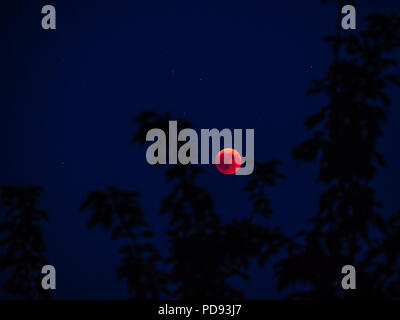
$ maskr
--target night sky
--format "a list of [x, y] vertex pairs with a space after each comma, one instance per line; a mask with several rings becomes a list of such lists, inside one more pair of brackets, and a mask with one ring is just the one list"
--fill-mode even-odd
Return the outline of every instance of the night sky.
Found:
[[[275, 158], [282, 161], [281, 171], [287, 177], [268, 193], [275, 213], [270, 221], [291, 235], [307, 224], [307, 220], [316, 213], [321, 186], [315, 184], [317, 169], [315, 164], [297, 167], [290, 153], [293, 148], [308, 136], [303, 121], [326, 102], [323, 96], [305, 96], [312, 79], [322, 77], [332, 59], [329, 44], [323, 41], [324, 36], [334, 33], [336, 26], [336, 5], [322, 5], [321, 1], [143, 1], [15, 1], [0, 3], [0, 82], [0, 185], [39, 185], [45, 188], [38, 205], [50, 215], [51, 223], [43, 226], [47, 247], [46, 256], [57, 271], [57, 289], [53, 295], [58, 299], [119, 299], [128, 297], [125, 283], [116, 281], [115, 270], [120, 261], [117, 251], [118, 247], [101, 228], [86, 230], [86, 224], [89, 213], [77, 211], [89, 191], [96, 189], [105, 190], [108, 186], [141, 191], [141, 203], [155, 233], [161, 233], [166, 225], [166, 218], [158, 216], [159, 202], [170, 190], [165, 180], [163, 168], [148, 166], [145, 156], [145, 149], [129, 143], [135, 129], [131, 121], [141, 111], [151, 109], [161, 112], [171, 112], [173, 118], [186, 119], [194, 124], [196, 128], [255, 128], [255, 160], [265, 161]], [[384, 204], [382, 215], [389, 216], [399, 209], [400, 154], [396, 137], [400, 137], [400, 128], [396, 122], [400, 115], [400, 91], [391, 88], [388, 92], [392, 99], [383, 139], [379, 140], [379, 149], [387, 156], [388, 168], [380, 171], [374, 183], [378, 200]], [[248, 214], [251, 207], [246, 194], [242, 189], [247, 177], [222, 175], [213, 165], [204, 165], [200, 183], [209, 190], [224, 221]], [[271, 261], [261, 270], [252, 266], [250, 281], [238, 280], [234, 284], [244, 291], [247, 298], [263, 299], [281, 297], [283, 293], [276, 293]], [[370, 12], [391, 13], [398, 7], [398, 0], [364, 1], [357, 8], [357, 28], [363, 29], [363, 17]], [[57, 30], [41, 29], [41, 7], [46, 4], [53, 4], [57, 11]], [[161, 237], [157, 239], [162, 249], [165, 244]], [[6, 275], [0, 274], [0, 283]]]

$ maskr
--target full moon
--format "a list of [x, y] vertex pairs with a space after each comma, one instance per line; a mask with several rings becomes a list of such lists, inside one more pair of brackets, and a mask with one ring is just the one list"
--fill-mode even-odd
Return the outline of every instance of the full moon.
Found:
[[[216, 157], [216, 165], [219, 171], [223, 173], [224, 174], [233, 174], [237, 172], [241, 166], [242, 162], [242, 159], [239, 153], [239, 152], [234, 149], [228, 148], [227, 148], [220, 151], [219, 152]], [[225, 156], [226, 154], [227, 159], [231, 159], [229, 160], [225, 164]]]

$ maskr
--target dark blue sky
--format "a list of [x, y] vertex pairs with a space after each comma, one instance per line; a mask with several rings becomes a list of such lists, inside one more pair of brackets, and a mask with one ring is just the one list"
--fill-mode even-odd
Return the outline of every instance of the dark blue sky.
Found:
[[[332, 5], [323, 6], [319, 1], [198, 1], [76, 1], [6, 1], [13, 4], [1, 3], [0, 37], [1, 41], [0, 60], [0, 184], [40, 185], [46, 188], [39, 204], [51, 216], [51, 224], [44, 228], [48, 259], [57, 269], [56, 298], [127, 298], [125, 284], [116, 281], [115, 270], [120, 261], [115, 246], [101, 229], [86, 231], [87, 213], [78, 213], [78, 207], [90, 190], [103, 189], [111, 185], [122, 188], [139, 190], [143, 196], [141, 202], [155, 231], [162, 232], [166, 220], [158, 216], [159, 200], [169, 192], [162, 169], [149, 166], [146, 162], [144, 149], [129, 143], [134, 131], [131, 121], [140, 111], [151, 108], [161, 112], [170, 111], [175, 118], [186, 118], [198, 128], [255, 128], [255, 159], [261, 161], [277, 158], [283, 162], [281, 169], [287, 178], [269, 193], [275, 213], [272, 222], [291, 234], [306, 224], [308, 218], [315, 214], [320, 187], [314, 184], [317, 167], [313, 165], [297, 168], [290, 155], [291, 149], [307, 135], [302, 122], [325, 102], [324, 97], [306, 97], [305, 92], [313, 78], [322, 76], [331, 60], [330, 47], [321, 39], [334, 32], [336, 25], [336, 8]], [[383, 140], [379, 140], [379, 147], [387, 157], [390, 168], [380, 171], [375, 183], [378, 199], [384, 203], [383, 214], [387, 216], [400, 208], [395, 192], [399, 189], [400, 173], [400, 153], [397, 146], [400, 94], [390, 88], [392, 103]], [[241, 189], [246, 178], [241, 176], [223, 176], [213, 165], [205, 166], [201, 182], [213, 195], [216, 207], [225, 221], [247, 214], [251, 208], [246, 195]], [[236, 285], [244, 290], [248, 298], [278, 298], [270, 264], [263, 270], [252, 267], [250, 282], [237, 281]], [[364, 1], [357, 8], [358, 27], [363, 28], [362, 16], [371, 12], [391, 13], [398, 5], [398, 1]], [[57, 12], [57, 30], [46, 31], [41, 28], [41, 7], [46, 4], [55, 5]]]

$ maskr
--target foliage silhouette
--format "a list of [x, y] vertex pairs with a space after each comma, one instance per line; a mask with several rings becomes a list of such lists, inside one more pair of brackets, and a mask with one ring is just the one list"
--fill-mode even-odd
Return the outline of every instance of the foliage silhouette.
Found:
[[[80, 209], [92, 211], [87, 225], [88, 229], [101, 224], [106, 231], [111, 231], [111, 239], [126, 238], [130, 243], [121, 247], [120, 251], [125, 257], [118, 271], [119, 279], [127, 279], [133, 298], [159, 298], [160, 296], [174, 298], [243, 298], [243, 293], [233, 287], [228, 281], [234, 277], [248, 278], [246, 270], [253, 258], [258, 258], [260, 265], [270, 256], [276, 254], [285, 241], [279, 228], [271, 228], [252, 221], [269, 218], [273, 213], [269, 200], [264, 196], [266, 185], [274, 186], [278, 178], [284, 178], [277, 170], [278, 161], [274, 160], [265, 164], [257, 163], [254, 174], [245, 186], [254, 207], [250, 216], [242, 220], [235, 220], [223, 226], [219, 216], [215, 211], [213, 201], [208, 191], [197, 184], [196, 179], [202, 170], [199, 166], [172, 166], [165, 170], [167, 181], [173, 184], [171, 192], [161, 202], [160, 214], [169, 216], [169, 225], [164, 234], [169, 244], [167, 257], [162, 257], [156, 248], [150, 243], [151, 234], [143, 212], [137, 203], [138, 193], [134, 191], [121, 191], [111, 186], [107, 192], [97, 191], [90, 192]], [[143, 111], [133, 120], [137, 128], [131, 142], [146, 145], [146, 133], [153, 128], [160, 128], [168, 132], [169, 113], [161, 115], [153, 111]], [[178, 120], [178, 130], [192, 127], [187, 121]]]
[[391, 298], [396, 298], [400, 297], [400, 268], [399, 264], [400, 256], [400, 249], [398, 245], [400, 238], [400, 211], [397, 214], [391, 217], [385, 226], [385, 236], [380, 238], [367, 252], [365, 260], [363, 262], [363, 268], [370, 272], [366, 275], [374, 275], [366, 279], [366, 281], [369, 285], [369, 289], [379, 294], [380, 297]]
[[[378, 212], [381, 205], [375, 198], [375, 190], [370, 186], [379, 166], [386, 167], [386, 160], [376, 147], [376, 139], [382, 135], [382, 125], [386, 120], [386, 109], [390, 104], [390, 99], [384, 90], [391, 84], [400, 86], [399, 75], [390, 73], [392, 67], [398, 64], [388, 55], [400, 45], [400, 18], [395, 15], [390, 17], [374, 14], [367, 17], [368, 27], [365, 31], [342, 35], [339, 27], [336, 35], [325, 38], [332, 44], [334, 60], [322, 79], [313, 81], [314, 86], [307, 93], [312, 94], [325, 94], [329, 99], [329, 103], [305, 121], [305, 127], [313, 132], [312, 137], [303, 142], [293, 150], [293, 158], [299, 162], [319, 162], [317, 182], [327, 187], [320, 197], [318, 214], [310, 220], [311, 229], [300, 232], [286, 250], [287, 256], [276, 264], [275, 268], [279, 291], [294, 284], [301, 284], [308, 288], [294, 291], [288, 296], [292, 298], [321, 298], [354, 297], [391, 297], [395, 294], [399, 297], [399, 252], [396, 248], [396, 230], [398, 233], [398, 217], [386, 222]], [[351, 264], [357, 266], [358, 290], [349, 290], [344, 293], [340, 283], [342, 265]]]
[[[241, 220], [234, 220], [230, 223], [224, 225], [215, 210], [211, 196], [207, 190], [197, 184], [196, 179], [202, 171], [201, 167], [189, 165], [168, 167], [165, 172], [167, 181], [173, 183], [172, 192], [162, 200], [160, 214], [169, 215], [169, 227], [165, 234], [169, 243], [169, 255], [167, 259], [169, 266], [168, 278], [173, 288], [172, 297], [185, 298], [242, 298], [244, 294], [230, 285], [230, 279], [236, 277], [249, 278], [246, 269], [253, 258], [258, 258], [261, 265], [271, 255], [277, 252], [279, 247], [284, 243], [284, 238], [278, 227], [273, 229], [252, 222], [259, 216], [267, 220], [273, 212], [268, 199], [264, 195], [266, 185], [275, 186], [276, 179], [284, 177], [277, 170], [278, 161], [272, 161], [265, 164], [257, 163], [255, 173], [245, 187], [254, 206], [252, 213], [249, 217]], [[152, 128], [160, 128], [167, 132], [170, 115], [166, 114], [160, 115], [153, 111], [144, 111], [137, 116], [134, 122], [138, 127], [132, 141], [145, 146], [147, 131]], [[192, 127], [189, 123], [183, 120], [178, 120], [179, 129]]]
[[[237, 277], [249, 279], [248, 267], [255, 259], [261, 268], [269, 258], [283, 251], [285, 255], [274, 266], [278, 290], [289, 289], [288, 298], [311, 299], [375, 297], [384, 298], [400, 297], [400, 247], [400, 211], [386, 221], [379, 212], [381, 205], [375, 198], [375, 191], [371, 185], [379, 167], [386, 167], [386, 160], [376, 147], [376, 141], [382, 134], [382, 126], [386, 120], [386, 109], [391, 102], [386, 90], [389, 85], [400, 86], [400, 76], [389, 73], [398, 63], [389, 55], [400, 46], [400, 18], [395, 15], [390, 17], [374, 14], [369, 16], [367, 29], [357, 34], [350, 33], [342, 34], [340, 25], [341, 11], [344, 1], [338, 0], [337, 34], [326, 38], [332, 46], [333, 61], [323, 78], [314, 81], [308, 94], [323, 94], [329, 98], [329, 103], [304, 122], [312, 136], [293, 150], [293, 157], [299, 163], [318, 163], [319, 169], [316, 181], [325, 187], [319, 199], [319, 208], [308, 229], [302, 230], [293, 238], [288, 238], [279, 228], [270, 225], [269, 220], [274, 212], [266, 195], [268, 187], [274, 187], [279, 179], [285, 178], [279, 171], [279, 161], [255, 162], [255, 172], [248, 177], [244, 189], [251, 203], [251, 209], [246, 217], [223, 224], [220, 213], [216, 212], [211, 194], [197, 182], [203, 170], [200, 166], [167, 166], [163, 172], [171, 188], [170, 193], [161, 201], [160, 214], [168, 217], [168, 226], [163, 235], [168, 241], [168, 252], [163, 256], [154, 244], [154, 236], [139, 203], [140, 196], [138, 192], [109, 187], [106, 191], [96, 190], [89, 193], [79, 210], [90, 212], [87, 229], [99, 226], [109, 233], [111, 240], [120, 243], [121, 264], [116, 271], [118, 279], [127, 282], [131, 297], [137, 299], [179, 298], [194, 299], [202, 298], [235, 299], [244, 298], [244, 293], [233, 286], [231, 280]], [[39, 222], [48, 220], [46, 212], [36, 208], [36, 202], [42, 191], [40, 187], [19, 187], [7, 186], [1, 190], [1, 207], [5, 209], [6, 220], [0, 223], [0, 271], [12, 271], [11, 277], [4, 283], [4, 290], [9, 294], [27, 299], [50, 298], [49, 292], [40, 289], [40, 270], [47, 262], [43, 255], [45, 247]], [[134, 120], [136, 129], [131, 142], [145, 147], [147, 132], [154, 127], [168, 132], [169, 113], [162, 114], [149, 110], [140, 113]], [[340, 285], [342, 265], [353, 264], [357, 269], [357, 291], [343, 291]], [[189, 122], [178, 118], [178, 130], [193, 127]], [[301, 289], [291, 290], [291, 285], [301, 285]]]
[[36, 202], [42, 191], [41, 187], [30, 186], [24, 187], [4, 186], [1, 191], [0, 199], [1, 203], [0, 205], [4, 210], [6, 219], [0, 223], [0, 246], [2, 249], [0, 257], [0, 271], [11, 270], [11, 275], [9, 279], [4, 282], [3, 287], [5, 293], [17, 297], [28, 299], [38, 299], [36, 298], [48, 299], [51, 297], [48, 290], [43, 290], [41, 286], [41, 268], [48, 263], [43, 255], [45, 248], [40, 222], [44, 220], [48, 222], [48, 215], [43, 210], [36, 208]]
[[111, 240], [122, 240], [124, 244], [120, 247], [119, 252], [123, 257], [122, 265], [117, 269], [117, 275], [119, 280], [126, 280], [128, 284], [129, 292], [135, 299], [158, 299], [162, 293], [166, 293], [165, 278], [164, 272], [159, 269], [159, 265], [162, 259], [157, 249], [151, 244], [150, 240], [153, 236], [142, 210], [138, 203], [139, 193], [134, 191], [124, 191], [110, 186], [106, 192], [100, 191], [93, 191], [89, 193], [86, 199], [80, 207], [80, 211], [88, 210], [92, 212], [87, 225], [88, 229], [100, 225], [107, 231], [111, 231]]

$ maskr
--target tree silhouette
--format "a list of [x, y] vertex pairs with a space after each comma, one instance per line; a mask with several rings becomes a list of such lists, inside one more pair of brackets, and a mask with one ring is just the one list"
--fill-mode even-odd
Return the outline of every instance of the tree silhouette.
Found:
[[26, 187], [4, 186], [1, 191], [0, 199], [2, 208], [4, 209], [6, 219], [0, 223], [0, 246], [2, 249], [0, 257], [0, 271], [11, 270], [11, 277], [5, 281], [3, 285], [4, 291], [10, 295], [27, 299], [46, 298], [50, 298], [50, 294], [48, 290], [43, 290], [41, 286], [41, 270], [44, 265], [47, 265], [47, 261], [44, 257], [45, 245], [40, 224], [42, 220], [48, 221], [48, 216], [44, 211], [36, 208], [36, 202], [42, 191], [41, 187], [30, 186]]
[[[169, 255], [167, 259], [169, 266], [168, 278], [173, 288], [172, 297], [185, 298], [221, 298], [230, 299], [243, 297], [243, 293], [233, 287], [229, 281], [235, 277], [249, 278], [246, 269], [253, 258], [258, 258], [261, 265], [272, 254], [277, 252], [280, 246], [284, 243], [282, 234], [278, 228], [271, 228], [254, 222], [260, 215], [260, 219], [268, 219], [273, 213], [269, 201], [264, 194], [266, 185], [275, 185], [276, 179], [284, 177], [277, 171], [278, 161], [272, 161], [266, 164], [256, 163], [255, 173], [245, 186], [254, 207], [249, 217], [226, 224], [222, 224], [220, 217], [215, 211], [213, 201], [208, 191], [197, 184], [196, 179], [203, 169], [199, 166], [187, 165], [179, 165], [170, 167], [165, 170], [167, 181], [173, 183], [172, 192], [162, 200], [160, 214], [169, 215], [169, 228], [165, 232], [169, 245]], [[132, 141], [145, 146], [147, 131], [153, 128], [160, 128], [167, 132], [170, 115], [166, 114], [160, 115], [152, 111], [144, 111], [137, 116], [134, 122], [137, 129]], [[183, 120], [178, 120], [179, 129], [192, 127], [189, 123]]]
[[[327, 187], [320, 197], [318, 214], [310, 220], [310, 229], [299, 232], [297, 237], [287, 248], [287, 256], [276, 264], [275, 268], [280, 290], [295, 284], [302, 284], [307, 288], [292, 292], [288, 297], [295, 298], [324, 298], [364, 296], [390, 297], [399, 282], [398, 250], [395, 243], [398, 219], [391, 220], [387, 223], [379, 213], [380, 203], [376, 201], [371, 182], [376, 174], [377, 168], [386, 166], [385, 157], [376, 149], [376, 139], [382, 135], [382, 125], [386, 120], [386, 109], [390, 104], [390, 100], [385, 91], [389, 84], [400, 85], [399, 75], [389, 73], [396, 62], [388, 54], [400, 46], [400, 18], [395, 15], [390, 17], [374, 14], [367, 18], [368, 28], [364, 31], [353, 34], [342, 35], [340, 26], [336, 35], [326, 38], [332, 45], [334, 60], [322, 79], [313, 81], [314, 87], [307, 92], [311, 94], [325, 94], [329, 99], [329, 103], [305, 121], [306, 128], [312, 131], [313, 135], [293, 150], [293, 158], [299, 162], [319, 162], [317, 182]], [[354, 264], [358, 272], [358, 290], [343, 291], [340, 286], [341, 268], [347, 264]], [[377, 262], [378, 252], [385, 261]], [[384, 276], [386, 281], [380, 281]]]
[[81, 204], [80, 211], [88, 210], [92, 212], [87, 224], [88, 229], [100, 225], [107, 231], [111, 231], [111, 239], [114, 240], [120, 239], [123, 243], [118, 251], [123, 257], [122, 265], [117, 269], [117, 275], [120, 280], [127, 280], [129, 291], [133, 298], [140, 299], [158, 299], [162, 293], [166, 293], [165, 279], [164, 272], [159, 269], [159, 265], [162, 260], [158, 250], [154, 247], [150, 241], [153, 235], [145, 218], [142, 210], [138, 203], [139, 193], [134, 191], [127, 191], [119, 190], [113, 187], [109, 187], [107, 192], [99, 191], [93, 191], [88, 194], [87, 199]]

